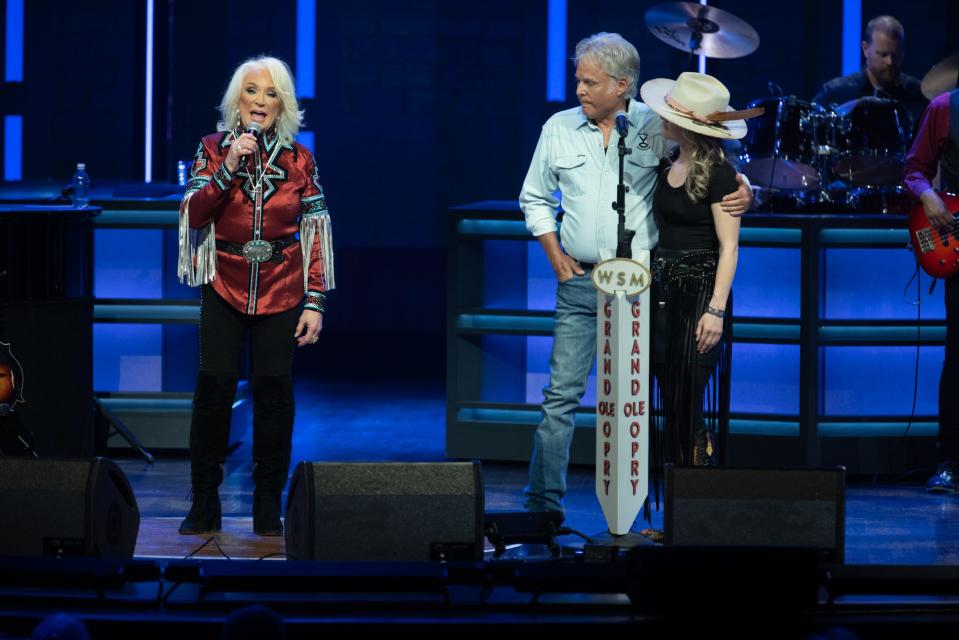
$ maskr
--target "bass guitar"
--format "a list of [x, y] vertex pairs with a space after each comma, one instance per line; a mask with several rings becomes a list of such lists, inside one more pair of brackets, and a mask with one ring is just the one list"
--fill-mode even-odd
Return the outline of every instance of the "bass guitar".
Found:
[[938, 278], [947, 278], [959, 272], [959, 220], [956, 215], [959, 210], [959, 196], [946, 193], [939, 194], [955, 221], [949, 231], [941, 231], [933, 226], [929, 221], [921, 203], [917, 203], [911, 210], [908, 217], [908, 224], [910, 244], [922, 269], [930, 276]]

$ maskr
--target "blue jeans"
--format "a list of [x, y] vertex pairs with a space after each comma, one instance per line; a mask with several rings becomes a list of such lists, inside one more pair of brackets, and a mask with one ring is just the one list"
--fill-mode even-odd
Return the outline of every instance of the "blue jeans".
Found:
[[597, 294], [588, 273], [558, 284], [553, 346], [551, 355], [549, 384], [544, 388], [543, 417], [534, 435], [534, 449], [529, 468], [529, 484], [525, 490], [525, 508], [529, 511], [564, 511], [562, 500], [567, 488], [566, 479], [570, 448], [574, 431], [574, 415], [584, 393], [587, 379], [595, 358]]

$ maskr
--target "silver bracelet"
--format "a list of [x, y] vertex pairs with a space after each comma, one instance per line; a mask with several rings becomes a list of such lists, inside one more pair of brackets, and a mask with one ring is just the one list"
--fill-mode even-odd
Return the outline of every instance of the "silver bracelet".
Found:
[[708, 305], [705, 312], [709, 314], [719, 318], [724, 318], [725, 314], [725, 310], [719, 309]]

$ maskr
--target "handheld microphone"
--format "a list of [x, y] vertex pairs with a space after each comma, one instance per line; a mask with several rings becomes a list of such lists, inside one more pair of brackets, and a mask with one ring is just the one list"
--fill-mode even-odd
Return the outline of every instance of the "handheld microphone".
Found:
[[618, 133], [621, 138], [626, 138], [628, 131], [628, 124], [627, 113], [621, 110], [616, 112], [615, 119], [616, 128]]
[[[247, 124], [244, 132], [253, 135], [257, 140], [257, 144], [259, 145], [260, 136], [262, 132], [262, 124], [252, 121]], [[248, 156], [243, 156], [241, 159], [241, 168], [246, 169], [248, 162]]]

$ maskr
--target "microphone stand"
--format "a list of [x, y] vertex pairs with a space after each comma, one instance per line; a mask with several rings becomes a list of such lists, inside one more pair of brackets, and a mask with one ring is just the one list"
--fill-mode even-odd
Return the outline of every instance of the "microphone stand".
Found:
[[616, 201], [612, 203], [612, 207], [618, 214], [617, 245], [616, 257], [632, 259], [631, 244], [635, 231], [626, 229], [625, 222], [625, 195], [629, 188], [624, 181], [624, 166], [625, 156], [630, 154], [632, 150], [626, 147], [624, 136], [619, 136], [619, 140], [617, 145], [619, 160], [617, 195]]

